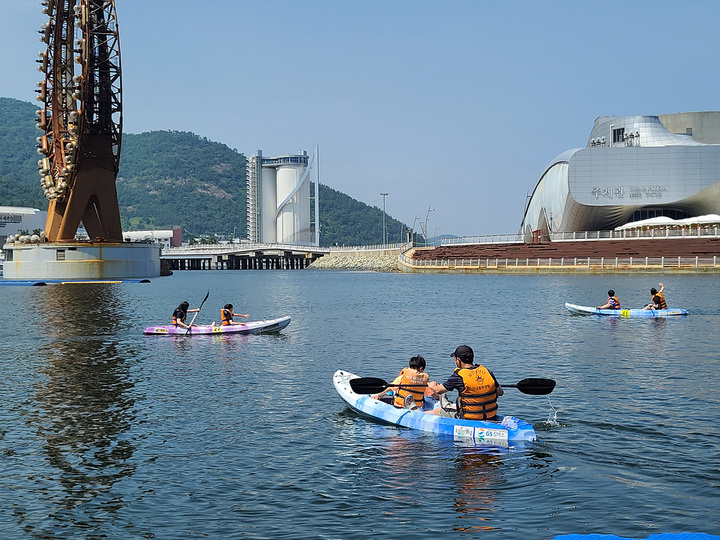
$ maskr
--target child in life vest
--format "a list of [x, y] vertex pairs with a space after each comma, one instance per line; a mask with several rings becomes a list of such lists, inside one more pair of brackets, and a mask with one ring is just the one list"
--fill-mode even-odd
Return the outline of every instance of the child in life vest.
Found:
[[659, 291], [654, 288], [650, 288], [651, 298], [651, 303], [647, 304], [643, 309], [656, 309], [654, 310], [663, 309], [667, 309], [667, 303], [664, 297], [664, 287], [663, 283], [659, 283], [660, 289]]
[[596, 308], [598, 309], [620, 309], [620, 303], [619, 299], [615, 295], [615, 291], [611, 289], [608, 292], [608, 298], [605, 304]]
[[245, 323], [240, 323], [233, 320], [234, 317], [241, 317], [248, 318], [250, 314], [238, 314], [234, 313], [232, 304], [226, 304], [221, 311], [221, 316], [222, 326], [231, 325], [239, 325]]
[[424, 371], [426, 367], [426, 362], [423, 356], [418, 355], [411, 358], [408, 363], [408, 367], [403, 369], [397, 377], [390, 383], [389, 387], [382, 392], [371, 396], [375, 399], [382, 400], [382, 398], [392, 390], [394, 393], [392, 400], [393, 405], [400, 408], [407, 408], [422, 407], [429, 377]]

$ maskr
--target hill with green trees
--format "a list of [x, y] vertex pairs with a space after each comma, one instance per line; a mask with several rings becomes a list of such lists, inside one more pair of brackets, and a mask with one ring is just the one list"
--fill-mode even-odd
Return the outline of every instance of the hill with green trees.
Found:
[[210, 141], [188, 132], [156, 131], [142, 134], [123, 134], [120, 167], [116, 183], [123, 230], [167, 229], [174, 225], [182, 226], [185, 238], [216, 234], [230, 237], [235, 227], [236, 234], [244, 235], [246, 224], [245, 156], [222, 144]]
[[[176, 225], [182, 226], [185, 242], [195, 237], [232, 236], [246, 238], [246, 157], [234, 149], [188, 132], [172, 131], [155, 131], [141, 134], [123, 134], [120, 167], [116, 182], [123, 230], [168, 229]], [[8, 98], [0, 98], [0, 206], [19, 206], [48, 209], [39, 184], [35, 139], [40, 133], [35, 126], [35, 104]], [[321, 246], [382, 244], [382, 209], [369, 206], [321, 183], [319, 193]], [[388, 216], [386, 220], [389, 242], [400, 241], [406, 225]]]
[[37, 162], [40, 157], [36, 151], [36, 139], [40, 134], [35, 125], [35, 112], [38, 108], [31, 103], [5, 98], [0, 98], [0, 206], [20, 206], [47, 209], [47, 201], [43, 195], [38, 172]]

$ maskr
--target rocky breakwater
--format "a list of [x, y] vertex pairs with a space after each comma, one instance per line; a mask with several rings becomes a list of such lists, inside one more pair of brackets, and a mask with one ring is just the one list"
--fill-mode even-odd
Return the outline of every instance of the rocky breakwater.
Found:
[[323, 256], [312, 263], [308, 268], [311, 269], [334, 270], [354, 270], [384, 272], [399, 272], [398, 265], [398, 258], [399, 250], [374, 250], [372, 251], [335, 251]]

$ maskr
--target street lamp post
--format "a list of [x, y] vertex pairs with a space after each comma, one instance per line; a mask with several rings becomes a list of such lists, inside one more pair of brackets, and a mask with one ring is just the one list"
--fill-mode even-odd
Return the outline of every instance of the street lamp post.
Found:
[[[412, 241], [414, 245], [415, 239], [415, 226], [417, 222], [420, 218], [416, 215], [413, 223], [412, 232]], [[422, 227], [422, 223], [421, 221], [421, 225]]]
[[425, 238], [425, 245], [427, 246], [428, 237], [427, 236], [427, 229], [429, 218], [429, 213], [435, 210], [430, 207], [429, 207], [426, 215], [425, 226], [425, 230], [424, 234]]
[[386, 218], [386, 214], [385, 205], [386, 197], [389, 193], [380, 193], [383, 198], [383, 244], [386, 245], [387, 243], [387, 239]]

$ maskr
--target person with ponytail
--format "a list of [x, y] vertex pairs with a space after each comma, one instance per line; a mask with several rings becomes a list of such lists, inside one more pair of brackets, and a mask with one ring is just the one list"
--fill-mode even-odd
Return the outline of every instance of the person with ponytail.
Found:
[[187, 301], [183, 301], [174, 311], [172, 317], [172, 323], [175, 327], [179, 327], [188, 328], [190, 327], [185, 321], [188, 312], [199, 312], [201, 308], [189, 309], [189, 304]]

